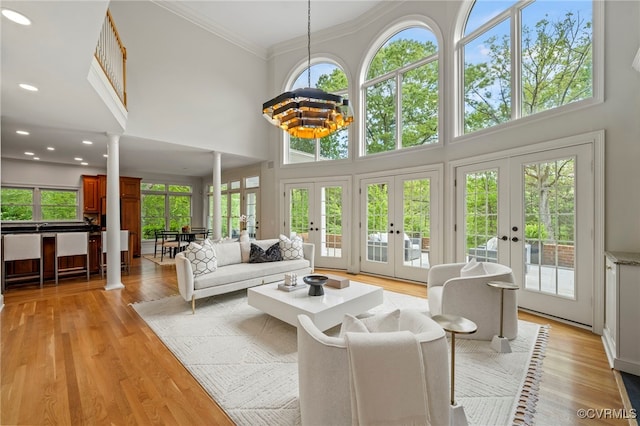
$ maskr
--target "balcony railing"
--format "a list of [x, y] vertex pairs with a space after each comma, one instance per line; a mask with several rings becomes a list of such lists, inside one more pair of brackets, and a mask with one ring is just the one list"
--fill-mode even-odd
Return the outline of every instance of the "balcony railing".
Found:
[[127, 106], [126, 82], [126, 50], [120, 38], [112, 17], [108, 9], [105, 18], [96, 48], [95, 56], [115, 91], [125, 107]]

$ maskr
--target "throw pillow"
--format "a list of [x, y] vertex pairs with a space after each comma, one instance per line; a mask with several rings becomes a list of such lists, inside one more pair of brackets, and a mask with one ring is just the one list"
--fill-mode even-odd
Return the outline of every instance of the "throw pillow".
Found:
[[283, 260], [281, 254], [279, 244], [277, 243], [271, 246], [266, 250], [264, 250], [259, 246], [251, 242], [250, 254], [249, 259], [249, 263], [259, 263], [281, 261]]
[[217, 261], [214, 249], [210, 242], [207, 240], [201, 245], [192, 241], [187, 247], [184, 252], [184, 256], [190, 261], [194, 277], [211, 272], [215, 272], [217, 268]]
[[279, 237], [279, 245], [283, 260], [292, 260], [299, 259], [303, 258], [303, 239], [299, 236], [295, 236], [294, 238], [290, 239], [285, 236], [281, 234]]
[[460, 277], [470, 277], [477, 276], [486, 275], [486, 271], [482, 262], [478, 262], [474, 259], [473, 259], [462, 267], [460, 271]]
[[367, 329], [371, 332], [387, 332], [398, 331], [399, 327], [400, 309], [395, 309], [397, 310], [387, 313], [382, 313], [367, 317], [361, 320]]
[[365, 325], [361, 320], [354, 316], [350, 314], [345, 314], [343, 320], [339, 334], [339, 337], [344, 337], [345, 332], [358, 332], [369, 333], [369, 331]]

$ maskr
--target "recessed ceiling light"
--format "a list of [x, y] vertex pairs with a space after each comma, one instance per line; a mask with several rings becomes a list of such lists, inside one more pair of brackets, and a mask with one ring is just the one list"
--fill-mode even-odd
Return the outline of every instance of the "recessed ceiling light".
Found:
[[40, 160], [40, 158], [38, 157], [33, 157], [34, 160]]
[[32, 91], [35, 92], [39, 90], [38, 88], [32, 85], [24, 83], [20, 83], [19, 86], [20, 87], [28, 91]]
[[32, 152], [30, 152], [28, 151], [23, 154], [31, 156], [36, 155]]
[[86, 162], [80, 162], [82, 163], [80, 164], [85, 166], [89, 164]]
[[2, 9], [2, 15], [6, 17], [8, 19], [12, 21], [21, 25], [30, 25], [31, 23], [30, 19], [29, 19], [25, 16], [15, 11], [8, 9]]
[[56, 150], [55, 149], [54, 147], [47, 147], [47, 150], [52, 151]]
[[17, 130], [16, 133], [20, 135], [28, 135], [31, 134], [27, 131], [21, 130]]
[[83, 159], [79, 157], [75, 157], [74, 160], [79, 161], [83, 161]]
[[82, 143], [88, 145], [92, 145], [93, 143], [92, 141], [88, 140], [83, 140]]

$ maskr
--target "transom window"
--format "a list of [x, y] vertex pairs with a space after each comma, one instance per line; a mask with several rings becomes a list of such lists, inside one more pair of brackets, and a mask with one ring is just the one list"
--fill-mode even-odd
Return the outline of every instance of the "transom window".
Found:
[[464, 55], [464, 70], [463, 111], [460, 115], [463, 119], [462, 133], [468, 133], [593, 97], [593, 3], [589, 1], [533, 1], [529, 0], [509, 1], [476, 0], [468, 16], [463, 37], [460, 42], [460, 53]]
[[[315, 139], [306, 139], [289, 136], [288, 147], [285, 163], [291, 164], [300, 163], [344, 159], [348, 158], [349, 154], [348, 127], [323, 138]], [[311, 87], [318, 88], [328, 93], [332, 93], [347, 98], [348, 94], [348, 83], [347, 78], [343, 70], [334, 63], [322, 62], [311, 65]], [[305, 68], [295, 80], [290, 90], [309, 87], [309, 68]]]
[[70, 221], [79, 220], [80, 216], [77, 190], [38, 188], [2, 187], [1, 194], [1, 217], [3, 222], [38, 221]]
[[384, 42], [370, 62], [362, 88], [365, 101], [364, 128], [365, 134], [363, 152], [366, 155], [425, 145], [435, 144], [439, 143], [439, 130], [438, 109], [439, 105], [438, 44], [435, 35], [428, 29], [416, 26], [405, 29], [396, 33]]

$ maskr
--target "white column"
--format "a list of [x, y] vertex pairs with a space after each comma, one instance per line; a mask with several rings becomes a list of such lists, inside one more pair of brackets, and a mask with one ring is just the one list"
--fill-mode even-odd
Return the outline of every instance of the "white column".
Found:
[[124, 288], [121, 277], [120, 227], [121, 229], [120, 216], [119, 153], [119, 135], [108, 134], [107, 159], [107, 225], [106, 229], [107, 241], [107, 281], [105, 289], [110, 290]]
[[213, 152], [213, 175], [212, 183], [213, 216], [212, 220], [213, 224], [213, 239], [218, 241], [221, 237], [222, 227], [221, 204], [221, 154], [218, 152]]

